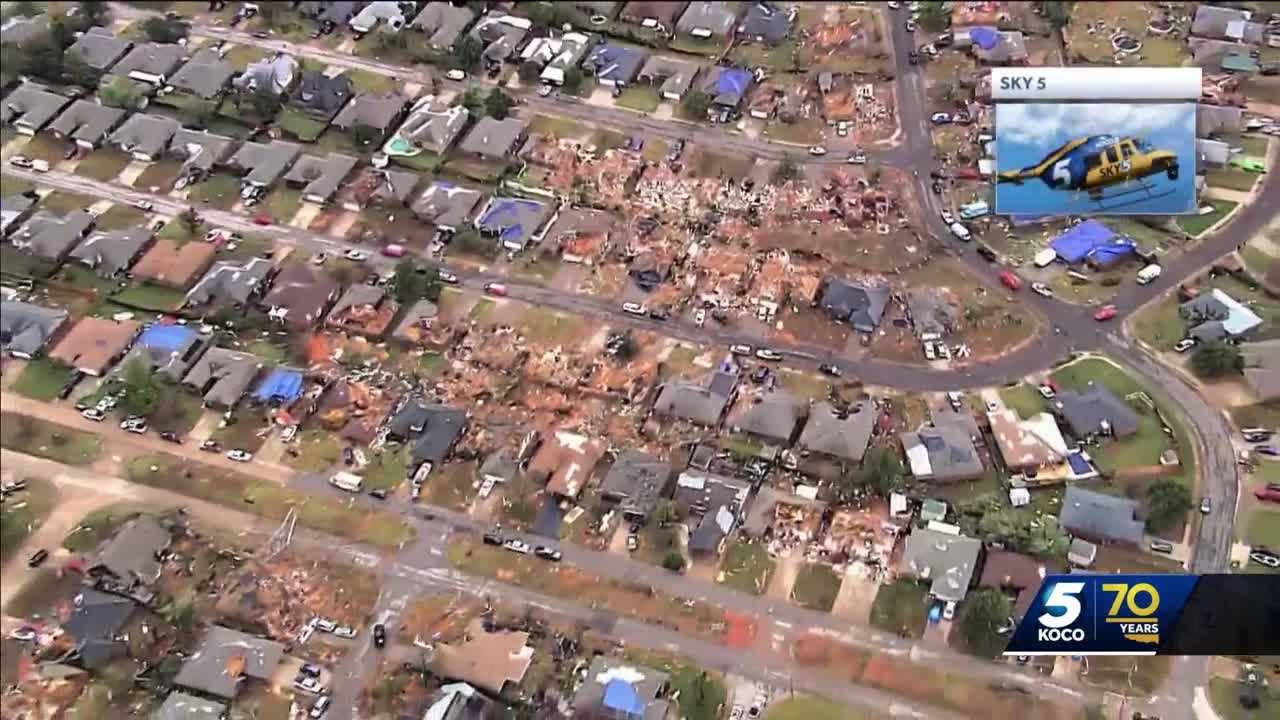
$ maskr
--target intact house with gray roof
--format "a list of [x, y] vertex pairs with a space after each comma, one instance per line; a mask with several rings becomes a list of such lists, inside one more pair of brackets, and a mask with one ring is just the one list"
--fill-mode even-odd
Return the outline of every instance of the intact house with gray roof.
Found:
[[433, 181], [412, 206], [412, 210], [419, 219], [441, 229], [454, 232], [470, 223], [475, 215], [483, 195], [480, 191], [462, 186], [443, 180]]
[[283, 176], [301, 152], [301, 147], [297, 144], [274, 139], [268, 144], [253, 142], [244, 142], [227, 162], [228, 167], [233, 171], [243, 175], [243, 183], [267, 189]]
[[183, 46], [175, 44], [148, 42], [142, 42], [133, 46], [124, 57], [112, 67], [111, 74], [124, 77], [155, 86], [163, 85], [178, 69], [186, 58], [186, 51]]
[[63, 216], [58, 216], [46, 211], [38, 211], [16, 232], [10, 236], [9, 241], [16, 249], [60, 263], [92, 228], [96, 217], [85, 210], [75, 210]]
[[907, 538], [900, 573], [907, 576], [930, 582], [930, 594], [939, 601], [961, 602], [967, 594], [982, 553], [982, 542], [976, 539], [932, 529], [916, 527]]
[[277, 642], [215, 625], [210, 627], [195, 652], [186, 660], [173, 681], [174, 685], [228, 701], [236, 698], [246, 681], [270, 682], [285, 652], [284, 646]]
[[615, 460], [602, 482], [601, 493], [604, 500], [615, 504], [616, 509], [628, 520], [634, 522], [644, 522], [653, 511], [664, 494], [672, 473], [670, 464], [656, 457], [637, 450], [624, 450]]
[[37, 83], [26, 82], [4, 97], [0, 106], [0, 123], [13, 126], [18, 133], [33, 136], [54, 120], [62, 110], [71, 102], [70, 98], [55, 93]]
[[438, 51], [452, 50], [458, 39], [475, 18], [476, 14], [470, 7], [454, 5], [450, 2], [433, 1], [428, 3], [414, 19], [409, 27], [424, 34], [428, 47]]
[[802, 454], [816, 454], [837, 460], [860, 464], [869, 444], [879, 414], [871, 400], [854, 403], [851, 407], [838, 409], [828, 401], [817, 402], [809, 411], [808, 419], [796, 444]]
[[229, 87], [232, 79], [237, 73], [236, 67], [224, 59], [218, 51], [211, 48], [206, 48], [199, 51], [167, 80], [167, 84], [180, 93], [205, 100], [219, 99]]
[[262, 89], [277, 96], [286, 93], [293, 85], [298, 76], [297, 72], [298, 64], [294, 58], [283, 53], [278, 53], [272, 57], [250, 64], [243, 73], [233, 80], [233, 85], [242, 92], [252, 93]]
[[355, 157], [339, 154], [332, 154], [324, 158], [311, 155], [302, 155], [284, 177], [285, 183], [291, 187], [301, 188], [303, 200], [324, 206], [330, 202], [358, 162]]
[[183, 379], [183, 384], [202, 396], [206, 407], [230, 409], [238, 403], [264, 366], [263, 362], [252, 354], [215, 347], [205, 352]]
[[1075, 439], [1084, 439], [1100, 435], [1109, 435], [1121, 438], [1134, 434], [1139, 430], [1140, 419], [1134, 410], [1122, 399], [1117, 397], [1104, 387], [1094, 384], [1081, 393], [1073, 390], [1060, 390], [1054, 400], [1054, 412], [1064, 423]]
[[911, 475], [917, 480], [941, 482], [976, 479], [984, 474], [984, 468], [969, 427], [964, 424], [936, 421], [913, 432], [905, 432], [900, 435], [900, 440], [906, 454]]
[[270, 260], [254, 256], [246, 261], [230, 260], [216, 262], [186, 294], [184, 308], [208, 311], [229, 305], [246, 307], [265, 291], [267, 278], [273, 267]]
[[680, 102], [690, 89], [700, 69], [699, 65], [693, 61], [658, 55], [653, 55], [647, 60], [637, 76], [638, 81], [656, 86], [661, 97], [672, 102]]
[[647, 28], [654, 28], [664, 35], [670, 34], [674, 28], [678, 19], [689, 3], [683, 1], [667, 0], [634, 0], [625, 4], [619, 17], [622, 22], [634, 24]]
[[1061, 526], [1074, 537], [1097, 543], [1114, 543], [1130, 545], [1141, 545], [1144, 534], [1144, 522], [1139, 519], [1139, 504], [1132, 499], [1087, 490], [1075, 485], [1069, 485], [1064, 495], [1059, 518]]
[[117, 37], [109, 30], [100, 26], [95, 26], [84, 32], [66, 51], [67, 55], [77, 57], [88, 66], [100, 71], [107, 71], [128, 53], [132, 46], [131, 42]]
[[118, 230], [94, 232], [71, 252], [69, 258], [90, 267], [100, 276], [108, 278], [114, 277], [127, 270], [150, 246], [154, 237], [146, 226], [136, 226]]
[[783, 390], [773, 390], [751, 396], [747, 405], [731, 415], [726, 424], [731, 431], [747, 434], [775, 446], [786, 447], [790, 445], [797, 428], [807, 415], [808, 409], [806, 402]]
[[710, 427], [718, 427], [727, 409], [735, 397], [738, 377], [735, 371], [723, 368], [707, 374], [701, 382], [671, 381], [662, 385], [654, 406], [654, 413], [659, 416], [686, 420], [693, 423]]
[[155, 162], [169, 145], [171, 139], [182, 127], [178, 121], [162, 116], [137, 113], [130, 116], [110, 137], [110, 144], [140, 161]]
[[142, 514], [125, 523], [111, 538], [103, 543], [86, 565], [85, 574], [88, 581], [119, 590], [126, 595], [139, 588], [149, 588], [159, 579], [163, 566], [157, 556], [169, 547], [172, 537], [170, 529], [161, 524], [154, 515]]
[[15, 357], [26, 359], [34, 357], [43, 349], [65, 324], [69, 316], [67, 310], [48, 308], [24, 302], [4, 300], [0, 302], [0, 349]]
[[733, 32], [737, 19], [737, 10], [725, 3], [702, 0], [691, 2], [676, 24], [677, 31], [701, 38], [726, 38]]
[[594, 76], [600, 85], [608, 87], [624, 87], [630, 85], [636, 78], [649, 56], [646, 52], [632, 47], [606, 43], [597, 46], [592, 50], [583, 64], [584, 69]]
[[506, 162], [517, 152], [527, 137], [528, 125], [526, 121], [512, 116], [500, 121], [486, 115], [479, 119], [463, 140], [459, 147], [462, 152], [482, 159]]
[[521, 64], [529, 63], [540, 69], [539, 79], [543, 82], [558, 86], [563, 85], [567, 71], [577, 68], [595, 40], [593, 37], [579, 32], [564, 32], [531, 39], [520, 52]]
[[487, 67], [499, 65], [511, 58], [522, 44], [532, 25], [531, 21], [525, 18], [509, 15], [500, 11], [491, 11], [482, 17], [470, 30], [469, 35], [480, 41], [484, 46], [482, 57]]
[[758, 42], [770, 46], [776, 46], [788, 37], [798, 10], [765, 0], [760, 0], [751, 4], [742, 22], [737, 28], [737, 35], [746, 42]]
[[834, 321], [847, 323], [857, 331], [865, 333], [872, 333], [877, 329], [889, 302], [890, 294], [886, 285], [850, 281], [840, 278], [829, 278], [824, 285], [818, 306]]
[[407, 99], [398, 93], [376, 94], [360, 93], [353, 100], [346, 104], [333, 120], [333, 125], [349, 133], [359, 126], [365, 126], [377, 131], [378, 135], [371, 143], [379, 145], [404, 115]]
[[463, 433], [468, 418], [465, 411], [417, 398], [409, 398], [389, 420], [387, 428], [387, 440], [411, 445], [410, 453], [414, 463], [431, 463], [432, 467], [437, 467], [447, 459]]
[[508, 251], [517, 252], [540, 240], [542, 231], [555, 216], [557, 211], [557, 205], [527, 198], [495, 197], [491, 198], [486, 208], [476, 219], [475, 226], [482, 235], [496, 238], [502, 247]]
[[688, 544], [690, 552], [696, 555], [718, 555], [723, 549], [725, 540], [743, 517], [750, 492], [750, 484], [744, 481], [694, 469], [688, 469], [678, 476], [674, 494], [675, 503], [686, 512], [690, 519], [690, 534]]
[[126, 115], [125, 110], [106, 106], [84, 99], [78, 99], [70, 105], [47, 127], [47, 131], [57, 138], [74, 142], [77, 146], [90, 150], [97, 148], [124, 119]]
[[11, 229], [15, 229], [28, 219], [35, 210], [39, 197], [33, 189], [20, 194], [13, 194], [0, 197], [0, 237], [6, 236]]
[[217, 167], [224, 164], [235, 148], [237, 141], [232, 138], [210, 133], [206, 130], [201, 131], [180, 128], [172, 135], [166, 154], [182, 161], [182, 171], [190, 183], [203, 179]]
[[312, 71], [303, 73], [297, 91], [293, 93], [288, 101], [289, 106], [297, 108], [318, 119], [329, 123], [354, 95], [354, 89], [352, 81], [348, 75], [344, 73], [332, 76], [320, 72]]
[[152, 716], [151, 720], [223, 720], [227, 715], [227, 708], [225, 704], [212, 701], [180, 691], [173, 691], [167, 696], [162, 704]]
[[410, 110], [406, 119], [396, 132], [396, 136], [409, 142], [418, 149], [442, 155], [452, 146], [467, 125], [470, 115], [468, 109], [462, 105], [446, 106], [438, 102], [435, 96], [428, 95], [416, 101]]

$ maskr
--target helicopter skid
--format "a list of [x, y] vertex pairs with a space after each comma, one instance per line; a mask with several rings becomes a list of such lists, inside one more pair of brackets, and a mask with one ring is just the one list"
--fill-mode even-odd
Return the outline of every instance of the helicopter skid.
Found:
[[[1157, 193], [1153, 193], [1154, 185], [1147, 182], [1139, 182], [1137, 187], [1108, 193], [1089, 194], [1089, 198], [1098, 204], [1097, 210], [1106, 211], [1118, 208], [1127, 207], [1142, 202], [1172, 195], [1176, 193], [1178, 189], [1174, 188]], [[1120, 202], [1112, 203], [1111, 200], [1123, 199], [1141, 192], [1142, 196]]]

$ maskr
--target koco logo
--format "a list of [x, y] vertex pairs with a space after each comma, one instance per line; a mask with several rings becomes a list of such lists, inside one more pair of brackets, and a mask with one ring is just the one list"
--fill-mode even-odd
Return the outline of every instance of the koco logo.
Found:
[[1040, 626], [1037, 632], [1037, 639], [1041, 641], [1056, 642], [1068, 641], [1081, 642], [1086, 638], [1083, 628], [1071, 627], [1080, 617], [1082, 608], [1079, 596], [1086, 585], [1082, 582], [1059, 582], [1054, 585], [1043, 604], [1050, 610], [1041, 614], [1037, 619]]

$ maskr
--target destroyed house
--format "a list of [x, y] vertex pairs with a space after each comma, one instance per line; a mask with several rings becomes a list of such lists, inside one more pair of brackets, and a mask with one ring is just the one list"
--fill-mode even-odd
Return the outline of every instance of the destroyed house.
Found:
[[841, 278], [829, 278], [824, 285], [819, 303], [820, 308], [834, 321], [847, 323], [858, 332], [871, 333], [877, 329], [889, 302], [889, 289], [883, 285], [849, 281]]
[[682, 473], [677, 480], [674, 501], [690, 515], [699, 517], [695, 525], [692, 521], [688, 547], [692, 554], [719, 554], [727, 537], [735, 527], [744, 508], [751, 487], [748, 483], [723, 476], [690, 469]]
[[66, 108], [47, 128], [50, 133], [61, 139], [72, 141], [82, 148], [91, 149], [97, 148], [124, 119], [126, 112], [122, 109], [110, 107], [79, 98]]
[[320, 205], [328, 204], [357, 164], [357, 158], [340, 154], [332, 154], [323, 158], [311, 155], [302, 155], [283, 178], [288, 186], [301, 189], [304, 201]]
[[29, 359], [37, 355], [57, 332], [62, 328], [68, 317], [67, 310], [48, 308], [24, 302], [5, 300], [0, 302], [0, 348], [14, 357]]
[[220, 626], [215, 625], [210, 627], [196, 650], [187, 659], [172, 682], [177, 686], [225, 700], [235, 700], [246, 681], [270, 682], [285, 652], [285, 647], [279, 643]]
[[930, 595], [941, 601], [960, 602], [966, 597], [981, 556], [982, 544], [980, 540], [929, 528], [915, 528], [907, 538], [902, 563], [902, 573], [930, 583]]
[[878, 413], [869, 400], [854, 405], [847, 409], [838, 409], [829, 402], [819, 402], [810, 409], [808, 418], [797, 442], [797, 448], [804, 452], [815, 453], [839, 460], [860, 463], [871, 439]]
[[160, 524], [154, 516], [144, 514], [137, 516], [123, 525], [111, 538], [103, 542], [99, 549], [86, 565], [86, 576], [97, 582], [105, 582], [126, 592], [138, 587], [149, 587], [159, 579], [162, 569], [159, 554], [168, 548], [172, 539], [169, 529]]
[[205, 406], [223, 409], [233, 408], [239, 402], [264, 366], [263, 362], [253, 355], [214, 346], [204, 353], [183, 379], [183, 384], [202, 396]]
[[351, 285], [330, 310], [325, 322], [330, 327], [371, 337], [379, 337], [385, 333], [399, 309], [399, 304], [385, 292], [384, 288], [367, 285]]
[[603, 441], [572, 432], [560, 430], [544, 438], [529, 462], [528, 472], [535, 477], [546, 482], [548, 491], [554, 495], [571, 499], [576, 498], [588, 482], [595, 467], [603, 457], [606, 448]]
[[123, 631], [137, 609], [137, 605], [127, 597], [98, 591], [91, 588], [82, 588], [74, 591], [68, 603], [69, 615], [61, 622], [62, 642], [70, 641], [71, 647], [68, 660], [87, 670], [95, 670], [103, 667], [115, 660], [128, 655], [129, 647]]
[[129, 228], [104, 232], [94, 232], [70, 253], [69, 258], [82, 263], [91, 268], [101, 277], [113, 277], [127, 270], [151, 243], [153, 236], [147, 227], [133, 227]]
[[480, 41], [484, 46], [482, 57], [486, 65], [495, 66], [507, 61], [514, 55], [523, 42], [532, 25], [531, 21], [525, 18], [508, 15], [496, 10], [483, 16], [469, 31], [470, 36]]
[[436, 467], [446, 460], [463, 433], [467, 420], [465, 411], [416, 398], [406, 401], [399, 410], [392, 415], [387, 426], [387, 439], [412, 445], [411, 454], [415, 462], [429, 462]]
[[259, 91], [268, 92], [274, 95], [282, 95], [292, 87], [297, 76], [298, 62], [289, 55], [279, 53], [272, 57], [250, 64], [243, 73], [233, 80], [233, 85], [242, 92], [251, 93]]
[[625, 450], [616, 459], [602, 481], [601, 494], [605, 500], [613, 503], [626, 519], [633, 522], [645, 522], [654, 509], [664, 493], [672, 472], [669, 464], [649, 454], [635, 450]]
[[593, 264], [597, 258], [606, 254], [610, 247], [612, 233], [617, 221], [613, 215], [605, 211], [582, 207], [569, 207], [559, 212], [554, 220], [548, 227], [541, 244], [544, 249], [559, 253], [562, 259], [567, 262]]
[[432, 182], [419, 198], [412, 206], [412, 210], [418, 218], [439, 228], [454, 232], [470, 223], [478, 207], [483, 196], [480, 191], [455, 184], [444, 180], [437, 180]]
[[356, 212], [366, 207], [402, 207], [407, 205], [421, 177], [412, 172], [373, 168], [369, 165], [359, 168], [349, 182], [345, 183], [339, 194], [339, 201], [345, 210]]
[[424, 299], [416, 302], [405, 312], [403, 317], [392, 333], [392, 337], [398, 340], [412, 344], [423, 344], [429, 337], [439, 313], [439, 309], [435, 302]]
[[787, 38], [796, 16], [796, 10], [765, 0], [761, 0], [751, 4], [741, 24], [737, 29], [738, 36], [749, 42], [760, 42], [770, 46], [776, 46]]
[[341, 291], [339, 284], [327, 274], [304, 262], [294, 262], [286, 265], [275, 277], [270, 290], [262, 300], [262, 305], [267, 308], [269, 317], [295, 330], [309, 330], [315, 327]]

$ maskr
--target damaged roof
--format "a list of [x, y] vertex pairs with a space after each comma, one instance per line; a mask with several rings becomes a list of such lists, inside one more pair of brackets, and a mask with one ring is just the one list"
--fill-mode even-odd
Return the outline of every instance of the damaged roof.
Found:
[[4, 300], [0, 304], [0, 348], [16, 355], [29, 357], [36, 355], [68, 318], [67, 310], [48, 308], [24, 302]]
[[527, 121], [514, 117], [509, 117], [503, 120], [498, 120], [488, 116], [479, 118], [472, 130], [466, 135], [460, 146], [461, 151], [496, 160], [505, 160], [516, 151], [528, 128]]
[[640, 71], [638, 78], [641, 82], [660, 83], [659, 92], [665, 96], [682, 97], [690, 88], [700, 69], [699, 65], [694, 61], [656, 55], [649, 57]]
[[110, 277], [128, 268], [152, 240], [151, 232], [144, 225], [104, 232], [94, 232], [70, 253], [70, 258], [81, 262], [93, 269], [101, 276]]
[[426, 96], [415, 102], [406, 119], [395, 134], [409, 141], [419, 148], [441, 155], [450, 148], [467, 124], [470, 114], [466, 107], [459, 105], [448, 107], [439, 107], [435, 96]]
[[333, 197], [358, 162], [355, 157], [339, 154], [332, 154], [323, 158], [312, 155], [302, 155], [283, 178], [288, 183], [302, 185], [304, 198], [313, 201], [326, 202]]
[[95, 216], [84, 210], [75, 210], [61, 217], [46, 211], [39, 211], [34, 214], [14, 233], [10, 236], [9, 241], [14, 247], [48, 259], [61, 260], [67, 255], [92, 227], [95, 221]]
[[34, 132], [41, 130], [58, 115], [62, 108], [72, 101], [68, 98], [53, 92], [41, 85], [25, 81], [22, 85], [5, 96], [0, 104], [0, 122], [28, 129]]
[[207, 404], [231, 407], [238, 403], [265, 364], [254, 355], [218, 347], [208, 349], [184, 378], [183, 384], [203, 395]]
[[814, 405], [810, 410], [808, 419], [796, 445], [801, 449], [855, 462], [861, 462], [875, 427], [878, 414], [871, 402], [857, 403], [846, 412], [840, 414], [830, 402], [823, 401]]
[[943, 423], [935, 422], [933, 427], [922, 427], [918, 431], [901, 433], [900, 438], [906, 454], [913, 477], [922, 480], [948, 481], [975, 478], [983, 474], [984, 468], [968, 428], [958, 423]]
[[980, 540], [956, 534], [950, 534], [927, 528], [915, 528], [907, 538], [902, 563], [905, 574], [926, 580], [931, 580], [930, 593], [939, 600], [960, 602], [966, 596], [974, 574], [982, 548]]
[[1088, 490], [1075, 485], [1068, 485], [1062, 501], [1062, 507], [1059, 518], [1063, 528], [1074, 536], [1096, 541], [1117, 541], [1136, 545], [1142, 542], [1145, 530], [1144, 522], [1138, 518], [1139, 504], [1133, 500]]
[[242, 679], [249, 678], [266, 682], [270, 681], [285, 652], [285, 648], [281, 643], [215, 625], [210, 627], [197, 649], [186, 661], [174, 679], [174, 684], [228, 700], [236, 698]]
[[153, 158], [157, 157], [165, 150], [174, 134], [181, 129], [181, 124], [175, 120], [164, 116], [136, 113], [127, 118], [124, 123], [110, 136], [110, 142], [124, 152], [138, 154]]
[[530, 473], [541, 473], [547, 476], [547, 490], [563, 497], [576, 498], [587, 483], [597, 463], [602, 459], [605, 449], [604, 442], [578, 433], [560, 430], [545, 438], [529, 462], [528, 469]]
[[468, 224], [475, 213], [482, 197], [481, 191], [462, 186], [443, 180], [436, 180], [429, 185], [412, 207], [413, 212], [420, 218], [439, 227], [455, 230]]
[[326, 319], [326, 324], [346, 330], [372, 336], [381, 336], [387, 329], [399, 308], [399, 304], [387, 295], [384, 288], [361, 284], [350, 286], [334, 305]]
[[737, 13], [735, 8], [723, 2], [714, 2], [703, 0], [696, 0], [691, 2], [677, 23], [676, 27], [679, 31], [696, 35], [716, 36], [723, 37], [729, 35], [733, 28], [737, 18]]
[[180, 244], [170, 239], [158, 239], [137, 262], [132, 269], [132, 274], [137, 277], [180, 288], [187, 288], [209, 267], [215, 256], [216, 251], [212, 243], [192, 242]]
[[824, 287], [819, 306], [835, 320], [846, 322], [859, 332], [870, 333], [877, 328], [888, 304], [890, 295], [888, 287], [884, 285], [851, 281], [840, 278], [829, 278]]
[[126, 585], [140, 584], [149, 585], [157, 581], [161, 573], [162, 567], [155, 554], [171, 545], [171, 532], [156, 520], [154, 516], [144, 514], [136, 517], [126, 523], [108, 540], [103, 543], [90, 563], [90, 570], [99, 569], [104, 570]]
[[185, 306], [192, 307], [219, 305], [228, 303], [241, 304], [247, 303], [263, 286], [264, 281], [272, 268], [271, 260], [254, 256], [246, 261], [230, 260], [217, 262], [186, 295]]
[[282, 318], [286, 325], [296, 329], [308, 329], [314, 327], [323, 316], [325, 311], [340, 289], [340, 285], [330, 275], [305, 262], [293, 262], [285, 265], [274, 279], [270, 290], [264, 298], [263, 304], [271, 308], [272, 316]]
[[467, 419], [465, 411], [437, 403], [432, 403], [420, 398], [411, 398], [392, 417], [388, 425], [389, 433], [407, 443], [412, 442], [411, 453], [415, 461], [425, 461], [438, 465], [446, 459], [463, 432]]
[[635, 515], [646, 516], [654, 510], [670, 478], [672, 470], [670, 464], [650, 454], [636, 450], [625, 450], [617, 458], [602, 481], [601, 492], [605, 499], [618, 503], [618, 509], [625, 515]]
[[149, 42], [142, 42], [135, 45], [111, 70], [112, 74], [126, 76], [136, 72], [144, 75], [167, 78], [180, 66], [185, 57], [185, 48], [177, 44]]
[[184, 168], [195, 168], [207, 172], [227, 158], [236, 143], [232, 138], [209, 133], [207, 130], [198, 131], [184, 128], [180, 128], [173, 134], [168, 147], [169, 152], [184, 160]]
[[719, 371], [708, 374], [701, 382], [678, 381], [665, 383], [661, 388], [654, 406], [654, 412], [659, 415], [679, 418], [707, 426], [718, 426], [721, 418], [733, 395], [737, 380], [737, 375], [726, 372]]
[[493, 197], [486, 208], [476, 220], [476, 226], [482, 233], [494, 236], [505, 246], [512, 249], [524, 249], [535, 239], [539, 231], [551, 218], [556, 210], [555, 206], [545, 202], [525, 198], [503, 197]]
[[434, 1], [427, 4], [411, 23], [411, 27], [426, 34], [428, 44], [432, 47], [440, 49], [451, 49], [463, 32], [475, 18], [475, 12], [470, 7], [455, 5], [449, 2]]

